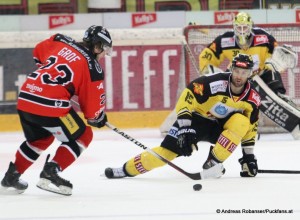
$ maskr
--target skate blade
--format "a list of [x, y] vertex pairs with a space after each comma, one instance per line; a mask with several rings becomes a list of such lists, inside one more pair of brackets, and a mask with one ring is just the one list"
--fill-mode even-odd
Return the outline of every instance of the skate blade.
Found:
[[68, 196], [72, 195], [72, 189], [69, 187], [64, 186], [60, 186], [58, 187], [51, 183], [51, 181], [46, 179], [41, 178], [37, 184], [36, 186], [41, 189], [46, 191], [56, 193], [62, 195]]
[[2, 187], [1, 185], [0, 190], [0, 194], [3, 195], [18, 195], [24, 193], [25, 190], [19, 190], [12, 187]]

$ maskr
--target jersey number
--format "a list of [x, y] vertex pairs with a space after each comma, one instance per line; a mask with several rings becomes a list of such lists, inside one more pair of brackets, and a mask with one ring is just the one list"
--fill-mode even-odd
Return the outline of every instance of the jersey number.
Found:
[[[57, 58], [57, 57], [52, 56], [48, 58], [47, 63], [47, 64], [39, 68], [40, 69], [36, 71], [30, 74], [28, 77], [33, 79], [35, 80], [40, 76], [41, 79], [44, 84], [53, 85], [51, 86], [59, 85], [63, 85], [67, 84], [72, 81], [73, 77], [73, 73], [70, 67], [66, 64], [57, 64], [56, 66]], [[39, 70], [50, 69], [52, 68], [55, 68], [60, 75], [54, 77], [49, 74], [50, 73], [45, 72], [41, 73]]]

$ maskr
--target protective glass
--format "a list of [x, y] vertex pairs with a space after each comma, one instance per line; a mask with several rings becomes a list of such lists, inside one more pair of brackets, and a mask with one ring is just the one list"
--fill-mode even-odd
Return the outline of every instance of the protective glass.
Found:
[[112, 47], [107, 46], [109, 45], [104, 45], [103, 47], [103, 51], [105, 51], [105, 55], [110, 56], [112, 55], [112, 51], [113, 51]]

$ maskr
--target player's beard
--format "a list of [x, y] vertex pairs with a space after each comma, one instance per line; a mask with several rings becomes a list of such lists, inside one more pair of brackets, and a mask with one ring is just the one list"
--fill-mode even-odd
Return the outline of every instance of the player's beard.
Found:
[[236, 87], [237, 89], [242, 88], [243, 88], [245, 84], [247, 79], [240, 78], [234, 77], [233, 77], [231, 82], [235, 88]]

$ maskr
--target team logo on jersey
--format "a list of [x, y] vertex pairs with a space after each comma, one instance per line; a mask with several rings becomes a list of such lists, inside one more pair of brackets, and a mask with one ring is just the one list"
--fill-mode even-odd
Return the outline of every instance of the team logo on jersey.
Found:
[[260, 106], [261, 102], [261, 98], [257, 92], [254, 90], [252, 88], [249, 96], [248, 101], [253, 102], [256, 106]]
[[221, 41], [221, 46], [222, 48], [231, 47], [235, 46], [235, 41], [234, 37], [229, 37], [231, 38], [222, 38]]
[[63, 101], [57, 100], [55, 102], [55, 107], [62, 107], [63, 103], [61, 102]]
[[203, 95], [204, 85], [202, 84], [197, 83], [193, 83], [194, 88], [193, 89], [194, 93], [197, 94], [201, 95], [202, 96]]
[[216, 81], [209, 84], [210, 86], [211, 94], [214, 94], [218, 92], [225, 92], [227, 88], [228, 84], [228, 81], [220, 80], [221, 81]]
[[254, 46], [262, 44], [267, 43], [269, 42], [268, 37], [265, 35], [258, 35], [254, 36]]

